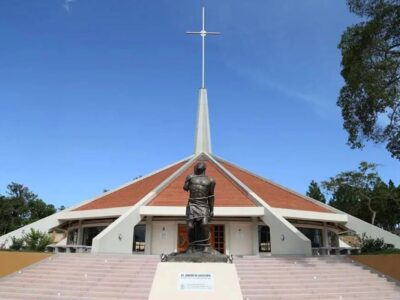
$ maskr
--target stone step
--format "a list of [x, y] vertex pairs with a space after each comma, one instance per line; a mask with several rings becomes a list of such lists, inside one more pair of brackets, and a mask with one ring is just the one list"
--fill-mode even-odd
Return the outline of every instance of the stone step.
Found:
[[115, 273], [117, 272], [123, 274], [133, 274], [138, 273], [155, 272], [157, 266], [145, 266], [147, 267], [137, 268], [124, 269], [118, 268], [108, 268], [86, 267], [82, 267], [74, 269], [67, 269], [45, 268], [41, 267], [33, 268], [29, 268], [25, 270], [21, 271], [22, 272], [32, 274], [41, 273], [45, 273], [54, 275], [61, 274], [72, 274], [83, 273], [92, 274], [108, 272], [109, 273]]
[[386, 279], [382, 278], [352, 278], [351, 279], [339, 278], [328, 280], [330, 279], [320, 280], [317, 276], [315, 280], [314, 277], [308, 278], [296, 278], [294, 277], [289, 279], [285, 278], [280, 278], [268, 279], [258, 278], [255, 276], [251, 278], [245, 277], [239, 277], [239, 281], [243, 284], [249, 282], [258, 282], [269, 285], [275, 285], [281, 282], [287, 284], [291, 284], [296, 283], [305, 285], [308, 284], [316, 284], [317, 282], [322, 283], [330, 282], [335, 283], [350, 282], [356, 284], [365, 284], [372, 281], [377, 282], [388, 282]]
[[334, 275], [339, 274], [351, 274], [355, 275], [358, 274], [362, 274], [365, 272], [370, 272], [369, 270], [363, 269], [359, 269], [357, 268], [344, 270], [340, 269], [339, 270], [335, 269], [327, 270], [321, 270], [310, 268], [290, 270], [274, 270], [250, 268], [240, 268], [240, 272], [243, 273], [250, 273], [269, 274], [273, 273], [277, 275], [294, 274], [292, 275], [308, 273], [309, 274], [313, 273], [326, 274], [330, 274]]
[[82, 295], [77, 298], [73, 298], [69, 295], [61, 294], [54, 295], [46, 293], [42, 294], [38, 293], [37, 294], [27, 293], [18, 293], [0, 292], [0, 299], [5, 300], [63, 300], [70, 300], [74, 299], [85, 300], [117, 300], [115, 299], [122, 300], [148, 300], [148, 294], [144, 294], [126, 295], [118, 296], [118, 298], [114, 295], [111, 297], [97, 297], [93, 295]]
[[398, 294], [391, 294], [387, 293], [383, 294], [366, 294], [368, 295], [358, 293], [354, 294], [343, 294], [337, 293], [335, 294], [328, 294], [318, 295], [308, 294], [286, 295], [262, 295], [244, 294], [243, 299], [246, 300], [399, 300]]
[[99, 295], [108, 294], [114, 294], [114, 295], [126, 293], [132, 294], [143, 293], [149, 293], [151, 286], [131, 286], [123, 288], [110, 286], [98, 285], [59, 285], [58, 286], [44, 285], [37, 286], [36, 285], [26, 286], [1, 286], [0, 289], [1, 292], [28, 292], [33, 293], [37, 292], [42, 293], [48, 291], [55, 291], [55, 294], [60, 293], [67, 294], [65, 293], [71, 294], [94, 293], [98, 293]]
[[319, 279], [325, 279], [330, 278], [332, 279], [337, 278], [350, 279], [354, 277], [365, 278], [374, 278], [378, 275], [368, 271], [357, 273], [349, 273], [351, 272], [344, 273], [336, 272], [331, 274], [327, 273], [312, 272], [294, 273], [295, 272], [280, 273], [282, 274], [263, 272], [254, 272], [248, 271], [244, 272], [240, 271], [236, 273], [238, 273], [239, 277], [249, 277], [253, 278], [255, 277], [267, 279], [272, 278], [270, 279], [277, 278], [285, 278], [289, 279], [294, 278], [312, 278], [316, 277]]
[[312, 294], [332, 294], [340, 292], [341, 293], [363, 293], [392, 292], [400, 292], [398, 288], [393, 286], [389, 287], [389, 286], [382, 285], [369, 287], [371, 286], [346, 287], [342, 287], [339, 289], [336, 287], [321, 287], [317, 286], [306, 289], [297, 287], [298, 288], [288, 288], [284, 287], [271, 289], [271, 288], [259, 286], [255, 289], [254, 286], [241, 286], [243, 293], [250, 292], [255, 295], [260, 294], [260, 295], [271, 294], [279, 295], [284, 294], [299, 294], [303, 293], [308, 290]]
[[397, 287], [396, 283], [393, 282], [375, 281], [374, 280], [362, 282], [356, 281], [343, 281], [333, 282], [329, 281], [325, 282], [312, 281], [308, 282], [274, 282], [266, 283], [268, 282], [259, 281], [241, 280], [240, 284], [242, 287], [247, 289], [251, 288], [258, 289], [279, 289], [286, 288], [284, 289], [302, 288], [304, 289], [318, 287], [336, 288], [357, 287], [365, 287], [367, 283], [369, 287], [382, 287], [387, 288], [388, 286], [393, 287]]
[[[70, 286], [77, 289], [86, 289], [98, 285], [97, 290], [107, 289], [110, 287], [121, 289], [135, 288], [136, 289], [143, 289], [143, 286], [150, 287], [152, 283], [153, 279], [147, 279], [149, 280], [132, 281], [128, 283], [122, 283], [114, 282], [111, 284], [108, 282], [104, 283], [104, 282], [94, 280], [68, 281], [48, 281], [32, 280], [26, 283], [14, 282], [9, 282], [5, 288], [15, 288], [19, 289], [36, 287], [39, 288], [44, 286], [47, 287], [58, 287], [63, 286], [67, 287]], [[0, 290], [4, 289], [0, 285]]]

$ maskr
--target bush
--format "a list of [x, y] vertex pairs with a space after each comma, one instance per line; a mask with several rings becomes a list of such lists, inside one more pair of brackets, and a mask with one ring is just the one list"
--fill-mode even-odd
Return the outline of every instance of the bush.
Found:
[[6, 249], [6, 245], [8, 241], [8, 240], [7, 238], [4, 242], [0, 243], [0, 250], [5, 250]]
[[19, 251], [23, 248], [24, 244], [24, 240], [23, 236], [22, 238], [11, 237], [11, 241], [12, 243], [10, 247], [11, 250]]
[[383, 238], [379, 238], [375, 239], [371, 237], [366, 236], [365, 232], [361, 238], [361, 252], [366, 254], [379, 252], [382, 253], [388, 253], [393, 252], [389, 250], [394, 250], [394, 252], [399, 249], [394, 249], [394, 245], [385, 243]]
[[52, 238], [47, 233], [43, 232], [41, 232], [32, 228], [31, 229], [30, 233], [26, 234], [23, 238], [25, 242], [26, 246], [26, 250], [43, 252], [44, 251], [45, 251], [46, 246], [50, 244], [52, 242]]
[[11, 250], [18, 251], [24, 250], [33, 251], [44, 252], [46, 248], [52, 241], [52, 239], [50, 235], [44, 232], [31, 228], [29, 233], [24, 235], [20, 238], [12, 237], [11, 239], [12, 243], [10, 247]]

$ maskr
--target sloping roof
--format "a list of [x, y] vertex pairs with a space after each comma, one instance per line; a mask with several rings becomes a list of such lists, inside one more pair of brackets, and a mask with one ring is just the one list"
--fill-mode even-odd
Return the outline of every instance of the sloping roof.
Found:
[[98, 209], [118, 207], [125, 207], [134, 205], [176, 171], [182, 166], [183, 166], [186, 161], [184, 161], [175, 164], [161, 171], [137, 181], [133, 182], [133, 183], [100, 197], [94, 200], [73, 210], [85, 210]]
[[[213, 162], [204, 157], [200, 160], [206, 161], [207, 167], [206, 174], [215, 179], [216, 183], [215, 192], [215, 207], [246, 207], [250, 206], [252, 207], [256, 206], [238, 186], [220, 170], [218, 168]], [[188, 199], [188, 193], [183, 190], [183, 185], [187, 176], [193, 172], [193, 167], [196, 161], [174, 180], [157, 196], [147, 205], [152, 206], [186, 206]]]
[[320, 212], [333, 212], [310, 201], [273, 183], [261, 178], [226, 161], [218, 160], [224, 167], [248, 187], [252, 190], [269, 205], [276, 208], [280, 208], [300, 210]]
[[[207, 162], [207, 175], [214, 178], [216, 182], [215, 195], [215, 207], [254, 207], [256, 205], [242, 188], [238, 186], [232, 178], [223, 171], [210, 159], [202, 155], [189, 166], [160, 192], [147, 206], [186, 206], [188, 197], [188, 193], [183, 190], [183, 186], [186, 176], [192, 173], [194, 164], [200, 159]], [[304, 197], [282, 187], [221, 159], [216, 159], [222, 166], [267, 203], [270, 207], [318, 212], [334, 212], [312, 202]], [[98, 198], [75, 209], [75, 211], [110, 208], [132, 206], [154, 189], [170, 176], [187, 162], [187, 160], [175, 164], [161, 171], [125, 186], [112, 192]]]

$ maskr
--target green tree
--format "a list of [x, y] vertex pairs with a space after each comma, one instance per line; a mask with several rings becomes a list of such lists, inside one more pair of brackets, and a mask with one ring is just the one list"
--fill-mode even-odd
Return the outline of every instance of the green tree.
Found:
[[390, 231], [394, 231], [399, 223], [400, 225], [400, 186], [396, 187], [394, 183], [390, 180], [387, 184], [385, 182], [381, 181], [375, 186], [372, 192], [372, 196], [375, 201], [375, 205], [378, 212], [376, 218], [376, 224], [381, 227], [385, 229]]
[[2, 235], [10, 231], [14, 228], [15, 228], [14, 220], [12, 214], [12, 203], [4, 196], [0, 195], [0, 235]]
[[25, 186], [14, 182], [13, 182], [7, 186], [7, 195], [0, 195], [0, 233], [3, 234], [12, 231], [25, 225], [43, 218], [56, 212], [56, 210], [53, 205], [47, 204]]
[[345, 129], [348, 133], [348, 144], [353, 148], [362, 148], [365, 141], [372, 141], [376, 143], [385, 143], [387, 149], [392, 156], [400, 160], [400, 0], [346, 0], [351, 11], [362, 18], [362, 22], [348, 27], [342, 36], [338, 46], [342, 54], [342, 69], [341, 74], [346, 82], [341, 90], [337, 103], [341, 109]]
[[53, 214], [56, 212], [56, 208], [51, 204], [47, 204], [41, 199], [34, 199], [27, 202], [28, 210], [28, 215], [29, 213], [28, 219], [24, 220], [26, 221], [24, 222], [28, 224], [36, 221]]
[[306, 193], [307, 196], [319, 201], [323, 203], [326, 203], [326, 200], [325, 196], [321, 191], [320, 187], [316, 181], [312, 180], [308, 188], [308, 190]]
[[[376, 186], [382, 182], [376, 170], [377, 165], [365, 162], [361, 162], [358, 168], [358, 170], [342, 172], [326, 181], [322, 182], [322, 186], [332, 194], [332, 198], [330, 202], [332, 206], [368, 221], [372, 224], [374, 224], [377, 213], [376, 202], [379, 200], [377, 196], [374, 192]], [[366, 216], [366, 211], [368, 211], [370, 216], [368, 219], [368, 213]]]

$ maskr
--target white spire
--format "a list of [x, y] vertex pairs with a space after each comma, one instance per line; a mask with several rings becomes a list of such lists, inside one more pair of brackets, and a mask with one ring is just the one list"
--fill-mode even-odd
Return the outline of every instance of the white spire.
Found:
[[208, 35], [219, 35], [219, 32], [207, 32], [205, 29], [205, 10], [203, 6], [202, 11], [202, 27], [201, 31], [197, 32], [186, 32], [189, 34], [197, 34], [201, 36], [202, 40], [202, 75], [201, 88], [199, 92], [198, 107], [197, 123], [196, 127], [195, 146], [195, 154], [206, 153], [211, 153], [211, 140], [209, 119], [208, 106], [207, 91], [205, 87], [205, 37]]
[[203, 152], [206, 153], [211, 153], [211, 140], [209, 120], [208, 107], [207, 90], [203, 88], [199, 90], [198, 109], [197, 121], [195, 141], [195, 154], [199, 154]]

